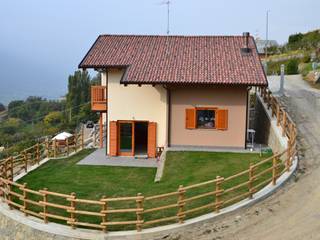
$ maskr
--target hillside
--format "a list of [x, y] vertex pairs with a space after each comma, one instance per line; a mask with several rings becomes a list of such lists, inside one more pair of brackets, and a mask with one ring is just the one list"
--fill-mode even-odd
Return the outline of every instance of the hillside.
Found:
[[280, 67], [283, 63], [285, 66], [285, 74], [302, 74], [307, 81], [316, 82], [318, 78], [318, 71], [320, 71], [320, 30], [314, 30], [306, 33], [296, 33], [289, 36], [287, 43], [274, 49], [276, 47], [273, 47], [272, 51], [277, 53], [269, 57], [265, 60], [268, 66], [267, 75], [276, 75], [280, 74]]

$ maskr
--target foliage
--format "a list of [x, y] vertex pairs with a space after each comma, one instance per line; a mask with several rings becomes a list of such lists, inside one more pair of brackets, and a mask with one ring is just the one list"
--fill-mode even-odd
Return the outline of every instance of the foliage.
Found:
[[67, 104], [69, 119], [69, 125], [73, 127], [77, 126], [81, 122], [91, 120], [95, 122], [98, 120], [97, 114], [91, 111], [90, 106], [91, 85], [96, 84], [100, 84], [101, 79], [101, 75], [99, 73], [91, 80], [90, 76], [87, 71], [80, 71], [74, 71], [74, 75], [70, 75], [68, 79], [68, 85]]
[[39, 97], [33, 96], [29, 96], [25, 101], [21, 100], [13, 101], [9, 103], [8, 108], [8, 115], [9, 117], [18, 118], [24, 121], [36, 123], [43, 120], [44, 116], [48, 114], [51, 111], [63, 111], [65, 107], [65, 102], [63, 101], [49, 101], [46, 99]]
[[5, 106], [1, 103], [0, 104], [0, 112], [5, 111], [6, 110]]
[[289, 59], [291, 60], [280, 61], [276, 61], [278, 62], [271, 61], [267, 63], [268, 66], [267, 71], [267, 75], [280, 75], [281, 71], [281, 65], [283, 64], [285, 67], [285, 74], [289, 74], [287, 75], [294, 74], [298, 74], [299, 72], [298, 68], [299, 64], [299, 60], [297, 59]]
[[288, 43], [288, 49], [293, 50], [301, 49], [308, 50], [312, 49], [313, 50], [320, 47], [320, 32], [319, 30], [315, 30], [315, 31], [308, 32], [303, 34], [304, 33], [299, 33], [289, 36]]
[[302, 33], [298, 33], [296, 34], [290, 35], [288, 39], [288, 44], [291, 45], [299, 43], [303, 38], [303, 34]]
[[299, 63], [297, 59], [293, 59], [289, 60], [287, 65], [286, 66], [286, 74], [290, 75], [293, 74], [297, 74], [299, 73], [298, 70]]
[[57, 111], [56, 111], [48, 113], [45, 117], [44, 120], [45, 125], [49, 127], [53, 126], [57, 126], [61, 125], [64, 121], [64, 117], [62, 113]]
[[15, 100], [10, 102], [8, 106], [8, 119], [2, 122], [0, 128], [0, 146], [5, 146], [6, 150], [0, 154], [0, 159], [10, 154], [20, 151], [34, 143], [39, 139], [45, 136], [50, 136], [62, 130], [68, 131], [72, 131], [77, 127], [80, 122], [91, 120], [97, 122], [98, 118], [97, 114], [91, 111], [90, 104], [90, 86], [93, 84], [100, 84], [101, 80], [101, 74], [98, 74], [91, 79], [87, 71], [76, 71], [74, 75], [70, 75], [68, 81], [68, 91], [66, 100], [56, 101], [48, 100], [44, 98], [35, 96], [31, 96], [24, 100]]

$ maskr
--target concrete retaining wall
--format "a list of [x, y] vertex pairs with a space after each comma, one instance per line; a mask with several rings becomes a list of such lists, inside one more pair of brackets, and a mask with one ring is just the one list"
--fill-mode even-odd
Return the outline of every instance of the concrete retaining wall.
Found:
[[260, 95], [257, 95], [257, 99], [256, 112], [257, 117], [255, 125], [256, 134], [256, 138], [258, 143], [266, 144], [272, 149], [274, 153], [277, 152], [279, 153], [287, 149], [288, 138], [286, 136], [282, 136], [282, 130], [278, 125], [277, 127], [277, 122], [276, 117], [272, 117], [271, 113], [271, 109], [268, 110], [267, 106], [261, 99]]

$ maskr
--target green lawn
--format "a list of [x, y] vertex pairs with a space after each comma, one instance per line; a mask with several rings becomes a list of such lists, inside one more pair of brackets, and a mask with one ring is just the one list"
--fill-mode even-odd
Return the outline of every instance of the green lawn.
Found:
[[[77, 162], [92, 152], [92, 150], [84, 150], [79, 153], [66, 159], [51, 160], [34, 171], [30, 173], [17, 182], [22, 183], [27, 182], [29, 188], [36, 190], [47, 188], [52, 191], [69, 194], [75, 192], [78, 198], [91, 199], [97, 200], [104, 195], [108, 197], [129, 196], [135, 196], [138, 192], [147, 196], [176, 191], [179, 185], [188, 185], [212, 179], [218, 175], [223, 177], [227, 177], [247, 169], [250, 163], [255, 163], [271, 155], [266, 153], [262, 158], [258, 154], [248, 153], [219, 153], [197, 152], [168, 152], [163, 178], [160, 183], [154, 183], [156, 168], [150, 168], [115, 167], [103, 166], [92, 166], [76, 165]], [[160, 212], [145, 214], [143, 219], [147, 220], [172, 215], [176, 209], [171, 209]], [[177, 202], [177, 197], [173, 197], [159, 201], [145, 202], [145, 207], [153, 207]], [[187, 191], [186, 197], [192, 196], [200, 193], [214, 190], [214, 184], [203, 188]], [[134, 220], [136, 216], [132, 214], [121, 214], [109, 216], [113, 221], [123, 220], [128, 218]], [[203, 205], [214, 200], [211, 198], [205, 198], [188, 205], [185, 209]], [[121, 205], [114, 203], [109, 207], [114, 208], [122, 208], [135, 207], [135, 202], [122, 202]], [[79, 216], [79, 220], [95, 223], [99, 222], [102, 218], [87, 216]], [[80, 208], [99, 211], [100, 207], [90, 205], [80, 204], [76, 206]], [[246, 176], [231, 181], [225, 184], [224, 188], [246, 180]], [[51, 197], [48, 201], [53, 200], [66, 205], [66, 200], [55, 197]], [[66, 215], [64, 210], [60, 210], [49, 208], [49, 210]], [[186, 217], [192, 217], [205, 212], [198, 212]], [[239, 189], [238, 192], [246, 191], [246, 185], [243, 189]], [[41, 200], [34, 196], [33, 200]], [[36, 211], [42, 209], [34, 207]], [[265, 164], [266, 168], [271, 164]]]

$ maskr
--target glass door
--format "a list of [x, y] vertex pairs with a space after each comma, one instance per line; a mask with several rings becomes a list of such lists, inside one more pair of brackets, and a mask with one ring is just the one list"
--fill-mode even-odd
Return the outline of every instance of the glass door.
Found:
[[119, 155], [126, 156], [133, 156], [133, 139], [134, 131], [133, 122], [120, 122], [119, 125]]

